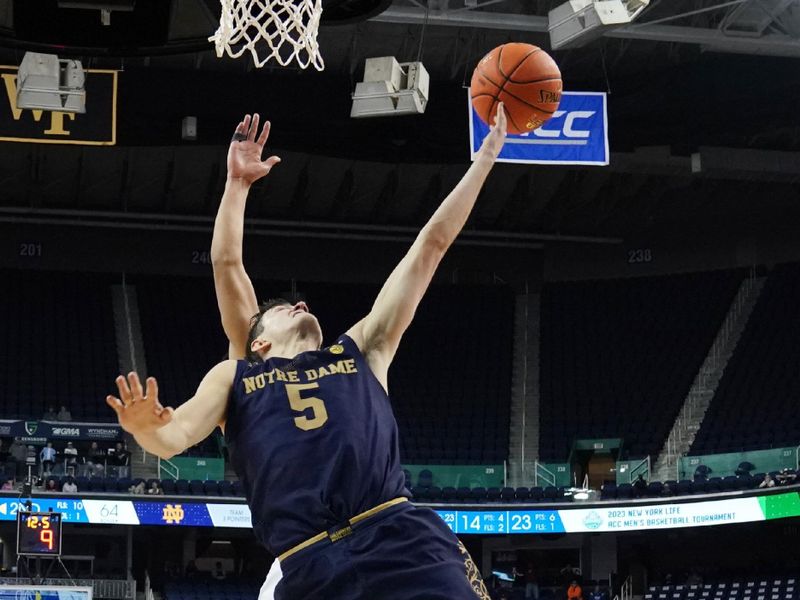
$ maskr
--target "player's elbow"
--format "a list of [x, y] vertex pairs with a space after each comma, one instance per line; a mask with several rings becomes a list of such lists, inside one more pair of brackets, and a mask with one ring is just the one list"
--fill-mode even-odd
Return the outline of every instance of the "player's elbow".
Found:
[[241, 265], [242, 263], [241, 255], [225, 250], [214, 251], [213, 247], [210, 256], [212, 267], [218, 268], [235, 267]]
[[445, 253], [452, 243], [454, 238], [452, 232], [448, 230], [444, 223], [432, 223], [425, 227], [421, 235], [422, 249], [426, 256], [441, 257]]

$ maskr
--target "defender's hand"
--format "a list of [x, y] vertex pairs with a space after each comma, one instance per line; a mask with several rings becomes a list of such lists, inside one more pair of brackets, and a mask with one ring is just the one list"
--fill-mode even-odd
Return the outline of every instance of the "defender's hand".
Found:
[[116, 382], [120, 394], [119, 398], [110, 395], [106, 397], [106, 402], [116, 413], [120, 424], [124, 430], [134, 435], [151, 433], [162, 427], [172, 420], [173, 408], [164, 408], [158, 400], [158, 389], [156, 380], [152, 377], [148, 378], [146, 382], [147, 390], [144, 394], [138, 375], [134, 372], [130, 372], [127, 379], [122, 376], [117, 377]]
[[258, 138], [256, 138], [259, 122], [259, 116], [257, 112], [252, 117], [248, 114], [237, 126], [234, 134], [234, 138], [230, 145], [227, 160], [228, 177], [240, 179], [249, 185], [267, 175], [275, 164], [279, 163], [281, 159], [276, 156], [271, 156], [266, 160], [262, 160], [262, 153], [270, 132], [270, 122], [266, 121]]
[[488, 155], [494, 160], [499, 154], [505, 142], [507, 131], [507, 119], [504, 108], [503, 103], [499, 102], [497, 108], [497, 112], [494, 121], [494, 125], [490, 127], [490, 131], [484, 139], [479, 153]]

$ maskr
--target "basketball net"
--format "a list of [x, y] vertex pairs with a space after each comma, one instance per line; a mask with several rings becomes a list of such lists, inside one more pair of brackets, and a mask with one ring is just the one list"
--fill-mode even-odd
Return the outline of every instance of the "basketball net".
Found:
[[209, 40], [215, 43], [217, 57], [221, 57], [226, 53], [232, 58], [238, 58], [246, 51], [250, 50], [256, 67], [261, 67], [272, 59], [282, 66], [287, 66], [293, 61], [305, 70], [310, 64], [320, 71], [324, 70], [324, 62], [320, 54], [317, 36], [322, 10], [322, 0], [221, 0], [222, 8], [220, 26], [216, 32]]

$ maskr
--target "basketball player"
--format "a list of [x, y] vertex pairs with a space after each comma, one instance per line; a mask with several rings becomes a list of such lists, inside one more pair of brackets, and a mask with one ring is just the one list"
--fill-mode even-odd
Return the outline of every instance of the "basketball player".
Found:
[[[149, 452], [168, 458], [205, 439], [218, 425], [224, 430], [233, 465], [244, 486], [256, 536], [277, 558], [261, 591], [260, 599], [291, 600], [462, 600], [490, 598], [475, 565], [458, 539], [434, 512], [408, 503], [399, 459], [397, 429], [387, 394], [387, 372], [399, 343], [442, 257], [463, 227], [504, 142], [507, 120], [501, 103], [493, 126], [469, 170], [432, 216], [379, 292], [370, 312], [329, 347], [321, 348], [322, 331], [305, 303], [271, 302], [261, 306], [253, 318], [244, 347], [229, 302], [238, 302], [246, 310], [252, 287], [242, 267], [238, 275], [245, 294], [240, 296], [223, 282], [230, 294], [219, 296], [223, 321], [231, 325], [231, 356], [247, 351], [259, 360], [226, 360], [209, 370], [194, 396], [175, 410], [160, 404], [156, 379], [148, 378], [145, 391], [136, 373], [116, 379], [120, 397], [106, 397], [123, 427]], [[229, 157], [229, 180], [225, 195], [246, 197], [248, 185], [267, 173], [278, 159], [260, 160], [269, 129], [266, 125], [256, 140], [258, 121], [247, 117], [237, 128]]]

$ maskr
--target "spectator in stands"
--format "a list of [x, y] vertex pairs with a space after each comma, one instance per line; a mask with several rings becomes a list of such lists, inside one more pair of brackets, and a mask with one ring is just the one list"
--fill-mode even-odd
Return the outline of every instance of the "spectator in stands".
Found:
[[599, 584], [596, 584], [593, 591], [588, 594], [588, 600], [608, 600], [608, 596], [605, 592], [601, 590]]
[[87, 456], [87, 464], [90, 477], [91, 476], [102, 476], [105, 470], [106, 452], [98, 446], [98, 442], [92, 441]]
[[3, 484], [0, 490], [5, 491], [13, 491], [17, 488], [15, 488], [15, 483], [13, 478], [8, 478]]
[[163, 491], [156, 480], [152, 480], [150, 487], [145, 491], [149, 495], [163, 495]]
[[57, 414], [54, 407], [51, 404], [47, 409], [42, 418], [43, 420], [48, 421], [53, 421], [57, 420]]
[[118, 442], [115, 447], [112, 459], [117, 471], [117, 477], [128, 477], [128, 469], [130, 457], [130, 453], [122, 442]]
[[583, 600], [582, 589], [576, 580], [573, 579], [570, 584], [567, 590], [567, 600]]
[[674, 493], [674, 491], [668, 482], [664, 481], [662, 488], [662, 493], [661, 491], [662, 496], [672, 496]]
[[25, 473], [26, 446], [20, 442], [18, 438], [15, 438], [9, 448], [9, 464], [13, 459], [16, 478], [22, 478]]
[[78, 490], [77, 484], [72, 476], [69, 476], [62, 486], [62, 492], [69, 493], [76, 493]]
[[194, 560], [190, 560], [186, 565], [185, 570], [185, 576], [188, 578], [192, 578], [198, 574], [198, 570], [196, 564]]
[[570, 581], [571, 581], [582, 574], [579, 568], [574, 568], [571, 564], [567, 564], [565, 567], [560, 570], [561, 580], [560, 580], [563, 585], [568, 585]]
[[647, 482], [644, 478], [644, 475], [640, 473], [637, 478], [632, 485], [634, 492], [635, 497], [642, 497], [646, 494], [647, 490]]
[[145, 483], [143, 480], [139, 480], [136, 484], [130, 486], [128, 491], [132, 494], [137, 495], [141, 495], [145, 493]]
[[706, 481], [711, 473], [713, 472], [711, 468], [701, 463], [695, 470], [694, 475], [694, 481]]
[[56, 455], [56, 451], [53, 447], [52, 442], [47, 442], [46, 446], [40, 451], [40, 459], [42, 470], [42, 475], [48, 476], [51, 472], [55, 463]]
[[212, 572], [212, 577], [217, 580], [222, 580], [226, 579], [227, 575], [226, 571], [224, 569], [221, 561], [217, 561], [214, 568]]
[[776, 486], [775, 481], [772, 477], [770, 473], [766, 473], [763, 480], [758, 487], [761, 488], [770, 488]]
[[796, 472], [788, 468], [783, 468], [776, 476], [776, 480], [778, 485], [792, 485], [797, 483], [798, 477]]
[[539, 589], [537, 577], [533, 562], [528, 561], [523, 574], [525, 585], [525, 600], [539, 600]]
[[48, 478], [46, 484], [44, 488], [44, 491], [49, 492], [57, 492], [59, 491], [54, 478]]
[[67, 422], [72, 420], [71, 412], [67, 408], [67, 407], [62, 405], [57, 415], [57, 420]]
[[78, 450], [74, 446], [72, 442], [68, 442], [66, 447], [63, 451], [66, 461], [66, 469], [67, 473], [74, 475], [77, 468], [78, 460]]

